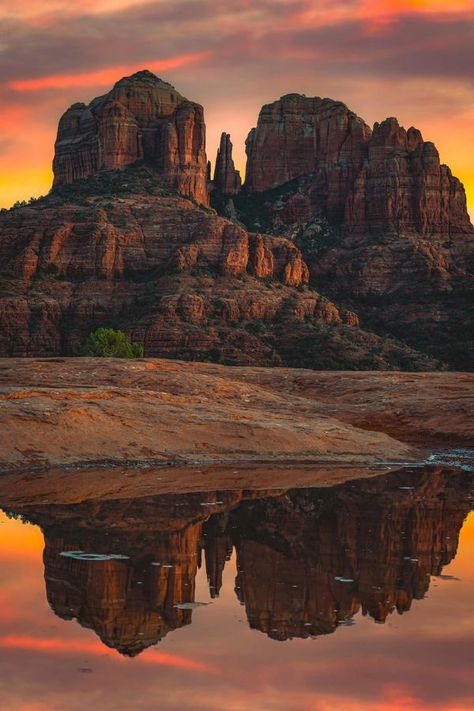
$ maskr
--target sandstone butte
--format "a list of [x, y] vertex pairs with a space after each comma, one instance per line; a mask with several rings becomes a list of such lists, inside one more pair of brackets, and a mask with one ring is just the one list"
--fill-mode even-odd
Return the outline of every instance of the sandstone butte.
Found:
[[109, 93], [95, 99], [87, 106], [82, 103], [76, 103], [65, 112], [59, 123], [53, 166], [55, 186], [71, 183], [78, 179], [90, 176], [103, 169], [121, 169], [143, 159], [155, 168], [169, 186], [177, 190], [180, 194], [194, 198], [199, 203], [208, 204], [207, 181], [207, 161], [205, 151], [205, 127], [202, 106], [187, 100], [171, 85], [159, 79], [149, 71], [145, 70], [118, 81]]
[[[196, 592], [196, 574], [204, 558], [211, 598], [220, 596], [224, 571], [234, 546], [239, 570], [235, 589], [251, 627], [277, 640], [330, 634], [360, 611], [382, 624], [392, 612], [408, 613], [414, 600], [424, 597], [433, 580], [456, 554], [461, 527], [469, 508], [473, 477], [465, 472], [455, 472], [432, 466], [424, 470], [402, 469], [385, 476], [326, 488], [300, 489], [290, 488], [211, 490], [204, 494], [207, 506], [202, 506], [203, 493], [150, 495], [132, 499], [120, 492], [109, 498], [74, 499], [74, 506], [42, 500], [31, 502], [12, 500], [13, 510], [41, 527], [45, 540], [44, 556], [46, 595], [52, 610], [62, 619], [74, 618], [87, 629], [92, 629], [105, 644], [125, 656], [135, 656], [178, 628], [192, 623], [192, 609], [176, 608], [176, 603], [194, 603]], [[95, 561], [77, 561], [60, 554], [76, 550], [126, 554], [128, 558], [97, 565]], [[352, 585], [334, 585], [334, 579], [342, 570], [355, 579]], [[149, 565], [150, 561], [167, 561], [171, 567]], [[122, 484], [132, 478], [119, 471]]]
[[54, 158], [54, 188], [49, 196], [0, 214], [0, 356], [51, 356], [75, 354], [90, 331], [100, 326], [120, 327], [144, 345], [146, 355], [247, 365], [280, 365], [320, 368], [433, 370], [441, 367], [472, 368], [472, 285], [474, 232], [468, 217], [463, 186], [440, 161], [435, 147], [413, 128], [406, 131], [392, 118], [371, 129], [341, 102], [291, 94], [263, 108], [247, 142], [248, 161], [244, 187], [234, 166], [230, 136], [223, 132], [212, 183], [205, 153], [205, 128], [202, 107], [184, 98], [173, 87], [145, 70], [119, 81], [109, 93], [86, 104], [74, 104], [60, 120]]
[[439, 154], [433, 143], [424, 141], [420, 131], [412, 127], [405, 131], [394, 117], [375, 124], [373, 130], [341, 102], [290, 94], [262, 108], [256, 128], [250, 131], [247, 141], [247, 165], [245, 185], [240, 194], [222, 198], [211, 193], [211, 200], [221, 213], [238, 219], [249, 228], [289, 237], [299, 246], [309, 266], [314, 281], [325, 295], [356, 312], [364, 325], [382, 334], [401, 337], [412, 346], [447, 359], [452, 367], [472, 369], [474, 358], [473, 336], [474, 230], [467, 211], [464, 187], [446, 165], [440, 164]]

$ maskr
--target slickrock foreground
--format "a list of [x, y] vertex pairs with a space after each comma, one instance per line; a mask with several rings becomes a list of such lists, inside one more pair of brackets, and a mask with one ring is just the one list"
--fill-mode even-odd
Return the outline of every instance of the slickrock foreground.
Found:
[[418, 460], [425, 448], [473, 443], [474, 375], [459, 373], [384, 373], [322, 372], [297, 369], [270, 369], [148, 359], [133, 361], [110, 359], [73, 358], [69, 359], [0, 359], [0, 467], [9, 469], [97, 462], [126, 461], [189, 463], [196, 462], [330, 462], [336, 464]]

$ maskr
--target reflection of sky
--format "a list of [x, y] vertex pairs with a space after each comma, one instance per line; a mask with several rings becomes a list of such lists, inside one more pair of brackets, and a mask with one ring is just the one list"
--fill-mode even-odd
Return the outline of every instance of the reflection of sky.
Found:
[[395, 114], [406, 127], [415, 123], [426, 139], [436, 141], [442, 158], [467, 185], [470, 204], [474, 210], [473, 144], [474, 110], [472, 86], [474, 2], [467, 0], [44, 0], [0, 0], [0, 91], [3, 99], [0, 117], [0, 202], [4, 205], [48, 190], [51, 182], [50, 166], [58, 117], [73, 101], [87, 101], [109, 89], [116, 79], [146, 66], [176, 85], [182, 93], [205, 105], [209, 156], [213, 160], [221, 130], [232, 132], [239, 168], [244, 167], [244, 138], [255, 123], [260, 105], [292, 91], [341, 99], [370, 123]]
[[[221, 597], [211, 605], [193, 611], [193, 624], [170, 633], [161, 643], [130, 660], [103, 646], [92, 631], [55, 617], [46, 604], [42, 559], [43, 539], [39, 529], [0, 517], [0, 707], [14, 711], [37, 711], [93, 709], [191, 709], [240, 711], [250, 709], [266, 710], [343, 711], [421, 710], [466, 711], [472, 708], [472, 652], [474, 640], [474, 514], [470, 515], [463, 529], [457, 557], [442, 573], [457, 576], [460, 582], [433, 578], [426, 600], [414, 602], [408, 614], [390, 616], [385, 625], [375, 624], [370, 618], [356, 617], [356, 625], [339, 628], [336, 633], [314, 639], [277, 642], [247, 627], [244, 608], [238, 604], [233, 590], [235, 573], [234, 559], [226, 566]], [[203, 568], [197, 579], [196, 600], [209, 600]]]

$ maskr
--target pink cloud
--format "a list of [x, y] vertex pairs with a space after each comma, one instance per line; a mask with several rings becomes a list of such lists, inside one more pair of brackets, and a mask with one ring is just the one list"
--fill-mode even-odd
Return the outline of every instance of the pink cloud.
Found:
[[105, 85], [113, 83], [119, 78], [144, 68], [154, 71], [162, 72], [183, 67], [191, 64], [195, 64], [209, 57], [211, 53], [207, 51], [203, 51], [176, 56], [156, 61], [146, 61], [134, 66], [125, 65], [110, 67], [99, 70], [74, 74], [59, 74], [30, 79], [16, 80], [7, 83], [7, 88], [20, 92], [35, 91], [46, 89], [54, 89], [75, 87]]
[[[112, 651], [100, 642], [89, 642], [78, 640], [72, 640], [52, 638], [41, 638], [24, 635], [7, 635], [0, 638], [0, 648], [15, 649], [56, 654], [72, 653], [73, 654], [82, 653], [98, 656], [111, 656]], [[218, 670], [211, 665], [181, 656], [151, 650], [147, 650], [137, 659], [140, 663], [167, 666], [189, 671], [202, 672], [214, 675]], [[121, 662], [124, 658], [114, 654], [113, 659]]]

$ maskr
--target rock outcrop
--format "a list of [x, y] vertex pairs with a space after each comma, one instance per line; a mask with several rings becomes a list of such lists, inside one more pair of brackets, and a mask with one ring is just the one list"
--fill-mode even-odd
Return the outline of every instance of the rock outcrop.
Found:
[[294, 240], [301, 249], [319, 289], [337, 303], [343, 303], [360, 315], [363, 323], [380, 334], [403, 338], [412, 346], [447, 362], [456, 369], [471, 369], [474, 356], [474, 322], [470, 304], [474, 295], [474, 230], [468, 215], [464, 187], [440, 161], [437, 149], [412, 127], [405, 131], [394, 117], [375, 125], [373, 131], [343, 104], [335, 101], [292, 94], [262, 108], [256, 128], [250, 132], [247, 142], [247, 173], [244, 189], [232, 198], [232, 206], [211, 196], [216, 209], [254, 230], [280, 235]]
[[302, 225], [314, 216], [323, 217], [350, 233], [377, 234], [392, 231], [452, 237], [459, 233], [472, 233], [463, 186], [440, 161], [438, 152], [432, 143], [423, 141], [421, 133], [413, 127], [406, 131], [394, 117], [375, 125], [373, 131], [341, 102], [292, 94], [262, 108], [256, 128], [251, 131], [247, 140], [247, 167], [245, 187], [249, 193], [269, 191], [292, 181], [296, 181], [287, 194], [273, 209], [279, 212], [281, 223]]
[[241, 181], [240, 172], [236, 170], [232, 156], [232, 144], [229, 134], [222, 133], [219, 147], [217, 153], [214, 176], [214, 186], [224, 195], [233, 195], [238, 193], [241, 188]]
[[345, 200], [352, 183], [363, 166], [367, 152], [367, 142], [371, 133], [370, 128], [343, 104], [329, 99], [311, 98], [296, 94], [290, 94], [271, 104], [264, 106], [260, 113], [257, 127], [250, 132], [246, 143], [247, 165], [245, 186], [249, 192], [266, 191], [305, 175], [314, 174], [314, 202], [324, 202], [324, 208], [331, 219], [336, 219], [343, 213]]
[[[104, 171], [83, 181], [62, 187], [32, 205], [5, 212], [0, 217], [0, 259], [2, 263], [0, 309], [0, 355], [52, 355], [76, 353], [92, 330], [104, 325], [123, 328], [144, 345], [146, 355], [267, 365], [292, 364], [331, 365], [348, 362], [366, 363], [366, 367], [385, 367], [392, 362], [418, 363], [422, 369], [434, 364], [396, 343], [389, 344], [357, 329], [358, 319], [349, 309], [341, 309], [308, 288], [309, 269], [294, 241], [252, 232], [164, 189], [154, 171], [139, 165], [119, 171]], [[313, 324], [326, 325], [328, 330], [315, 329]]]
[[344, 224], [350, 233], [381, 234], [389, 230], [400, 233], [415, 233], [421, 236], [443, 236], [450, 240], [458, 234], [472, 234], [472, 228], [467, 211], [464, 187], [458, 179], [453, 176], [448, 166], [440, 164], [439, 154], [433, 143], [424, 141], [420, 132], [412, 127], [407, 130], [400, 126], [396, 118], [390, 118], [375, 126], [367, 146], [367, 159], [347, 197], [345, 205]]
[[89, 176], [101, 170], [121, 169], [138, 161], [144, 161], [154, 168], [166, 184], [183, 195], [191, 197], [201, 204], [208, 204], [207, 181], [207, 162], [205, 150], [205, 127], [202, 107], [184, 98], [174, 87], [158, 78], [149, 71], [141, 71], [117, 82], [110, 92], [93, 100], [89, 105], [78, 103], [71, 106], [62, 117], [59, 123], [53, 166], [55, 186], [64, 185]]
[[[473, 313], [474, 230], [468, 218], [464, 187], [439, 160], [436, 149], [414, 127], [406, 131], [392, 118], [371, 129], [341, 102], [292, 94], [264, 107], [247, 141], [247, 176], [243, 189], [233, 161], [230, 134], [222, 133], [213, 182], [205, 153], [205, 130], [202, 107], [184, 98], [173, 87], [145, 70], [119, 81], [110, 92], [87, 105], [75, 103], [60, 120], [54, 162], [54, 189], [48, 197], [0, 215], [0, 355], [54, 355], [75, 353], [91, 330], [100, 326], [121, 326], [144, 344], [146, 355], [220, 360], [229, 363], [330, 368], [471, 368], [474, 356]], [[209, 210], [208, 186], [214, 210]]]

